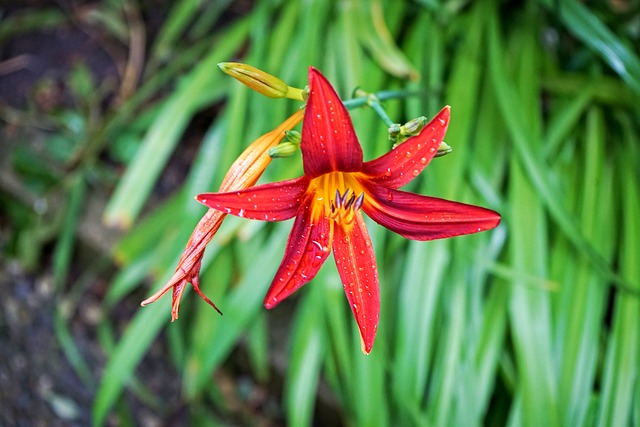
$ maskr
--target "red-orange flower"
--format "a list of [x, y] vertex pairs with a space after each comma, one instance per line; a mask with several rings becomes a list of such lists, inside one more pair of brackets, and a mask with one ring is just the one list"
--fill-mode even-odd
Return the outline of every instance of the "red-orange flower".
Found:
[[417, 135], [375, 160], [363, 163], [363, 153], [347, 111], [331, 85], [318, 70], [309, 68], [310, 91], [303, 122], [301, 148], [305, 175], [296, 179], [262, 185], [241, 191], [200, 194], [197, 201], [222, 212], [252, 219], [275, 221], [295, 218], [283, 259], [265, 299], [265, 307], [272, 308], [314, 277], [332, 250], [347, 297], [360, 331], [363, 352], [370, 353], [376, 334], [380, 307], [376, 260], [361, 211], [381, 225], [410, 239], [425, 240], [451, 237], [491, 229], [499, 223], [501, 217], [496, 212], [483, 208], [397, 190], [418, 175], [434, 156], [448, 126], [450, 110], [447, 106]]

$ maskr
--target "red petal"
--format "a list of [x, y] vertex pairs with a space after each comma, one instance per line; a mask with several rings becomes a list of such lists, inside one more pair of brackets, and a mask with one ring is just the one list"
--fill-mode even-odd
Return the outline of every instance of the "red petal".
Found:
[[384, 186], [395, 189], [403, 186], [418, 176], [436, 154], [438, 147], [442, 141], [446, 132], [450, 116], [450, 107], [446, 106], [428, 123], [418, 135], [410, 138], [383, 156], [363, 164], [362, 172], [368, 175], [371, 181]]
[[352, 227], [343, 228], [340, 224], [336, 226], [333, 247], [335, 260], [345, 291], [346, 295], [359, 328], [362, 341], [362, 348], [365, 355], [370, 352], [375, 339], [379, 317], [380, 305], [378, 276], [375, 257], [371, 242], [362, 215], [358, 212], [355, 217], [355, 222]]
[[209, 207], [228, 214], [236, 215], [244, 218], [271, 221], [285, 220], [294, 217], [300, 205], [300, 201], [309, 184], [305, 176], [299, 178], [275, 183], [266, 184], [234, 192], [222, 193], [206, 193], [196, 196], [196, 200]]
[[274, 307], [291, 294], [314, 277], [330, 253], [331, 241], [331, 223], [323, 217], [316, 223], [311, 222], [311, 209], [310, 202], [313, 196], [309, 196], [305, 201], [295, 221], [287, 243], [287, 248], [282, 262], [265, 297], [264, 306], [269, 309]]
[[357, 138], [349, 115], [341, 100], [331, 85], [321, 73], [312, 67], [309, 67], [309, 80], [310, 92], [306, 107], [302, 130], [301, 148], [303, 159], [305, 175], [311, 179], [328, 172], [339, 171], [351, 172], [360, 170], [362, 166], [363, 153]]
[[381, 225], [407, 238], [415, 240], [430, 240], [450, 237], [484, 231], [496, 227], [500, 221], [500, 215], [494, 211], [480, 207], [432, 197], [423, 196], [398, 190], [389, 189], [375, 184], [366, 183], [367, 193], [364, 202], [363, 209], [372, 219]]

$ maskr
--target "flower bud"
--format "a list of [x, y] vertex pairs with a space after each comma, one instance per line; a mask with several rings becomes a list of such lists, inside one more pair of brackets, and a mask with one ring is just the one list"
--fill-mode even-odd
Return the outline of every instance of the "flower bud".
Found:
[[401, 133], [401, 126], [398, 124], [392, 124], [388, 129], [389, 138], [393, 141], [395, 142], [395, 140]]
[[294, 144], [300, 145], [301, 141], [301, 133], [298, 131], [292, 129], [290, 130], [285, 131], [285, 136], [284, 141], [293, 143]]
[[268, 153], [271, 158], [277, 158], [288, 157], [292, 155], [299, 149], [299, 145], [291, 142], [283, 142], [278, 145], [270, 149], [269, 149]]
[[437, 151], [434, 157], [441, 157], [446, 155], [452, 152], [452, 147], [447, 144], [446, 142], [442, 141], [439, 146]]
[[404, 125], [400, 126], [400, 133], [405, 136], [413, 136], [418, 134], [424, 127], [428, 122], [427, 118], [423, 116], [416, 118], [411, 120], [405, 123]]
[[222, 62], [217, 65], [222, 71], [236, 79], [250, 88], [270, 98], [287, 98], [299, 100], [303, 100], [303, 90], [288, 86], [285, 82], [278, 78], [250, 65], [233, 62]]

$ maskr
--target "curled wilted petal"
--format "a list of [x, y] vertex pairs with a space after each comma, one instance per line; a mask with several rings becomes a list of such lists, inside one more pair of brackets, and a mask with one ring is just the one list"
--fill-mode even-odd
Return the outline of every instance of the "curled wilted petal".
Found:
[[[188, 242], [173, 276], [159, 291], [140, 304], [144, 306], [155, 301], [172, 289], [172, 320], [177, 320], [181, 298], [187, 283], [191, 283], [195, 291], [209, 304], [219, 312], [218, 308], [203, 294], [199, 287], [199, 274], [201, 266], [201, 262], [206, 246], [218, 230], [227, 213], [210, 208], [196, 226]], [[267, 166], [271, 162], [271, 158], [268, 154], [269, 149], [277, 145], [285, 136], [285, 132], [296, 126], [303, 118], [303, 110], [298, 110], [274, 130], [263, 135], [253, 142], [235, 161], [226, 174], [220, 187], [220, 191], [226, 191], [241, 190], [254, 185], [262, 174]]]

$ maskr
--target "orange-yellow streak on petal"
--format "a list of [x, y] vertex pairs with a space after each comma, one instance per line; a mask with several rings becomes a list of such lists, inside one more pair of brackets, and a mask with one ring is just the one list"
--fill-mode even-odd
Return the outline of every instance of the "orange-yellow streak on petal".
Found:
[[380, 304], [378, 275], [375, 256], [369, 235], [361, 213], [356, 211], [354, 222], [346, 226], [336, 225], [334, 233], [333, 251], [337, 268], [350, 306], [359, 328], [362, 344], [362, 349], [365, 354], [369, 354], [375, 339], [379, 317]]
[[316, 221], [321, 217], [326, 217], [328, 218], [332, 216], [332, 204], [335, 200], [337, 190], [341, 196], [348, 190], [357, 197], [364, 191], [364, 187], [360, 183], [359, 179], [364, 179], [362, 174], [356, 173], [332, 172], [320, 176], [311, 180], [309, 184], [309, 192], [315, 194], [311, 207], [312, 211], [312, 218]]

